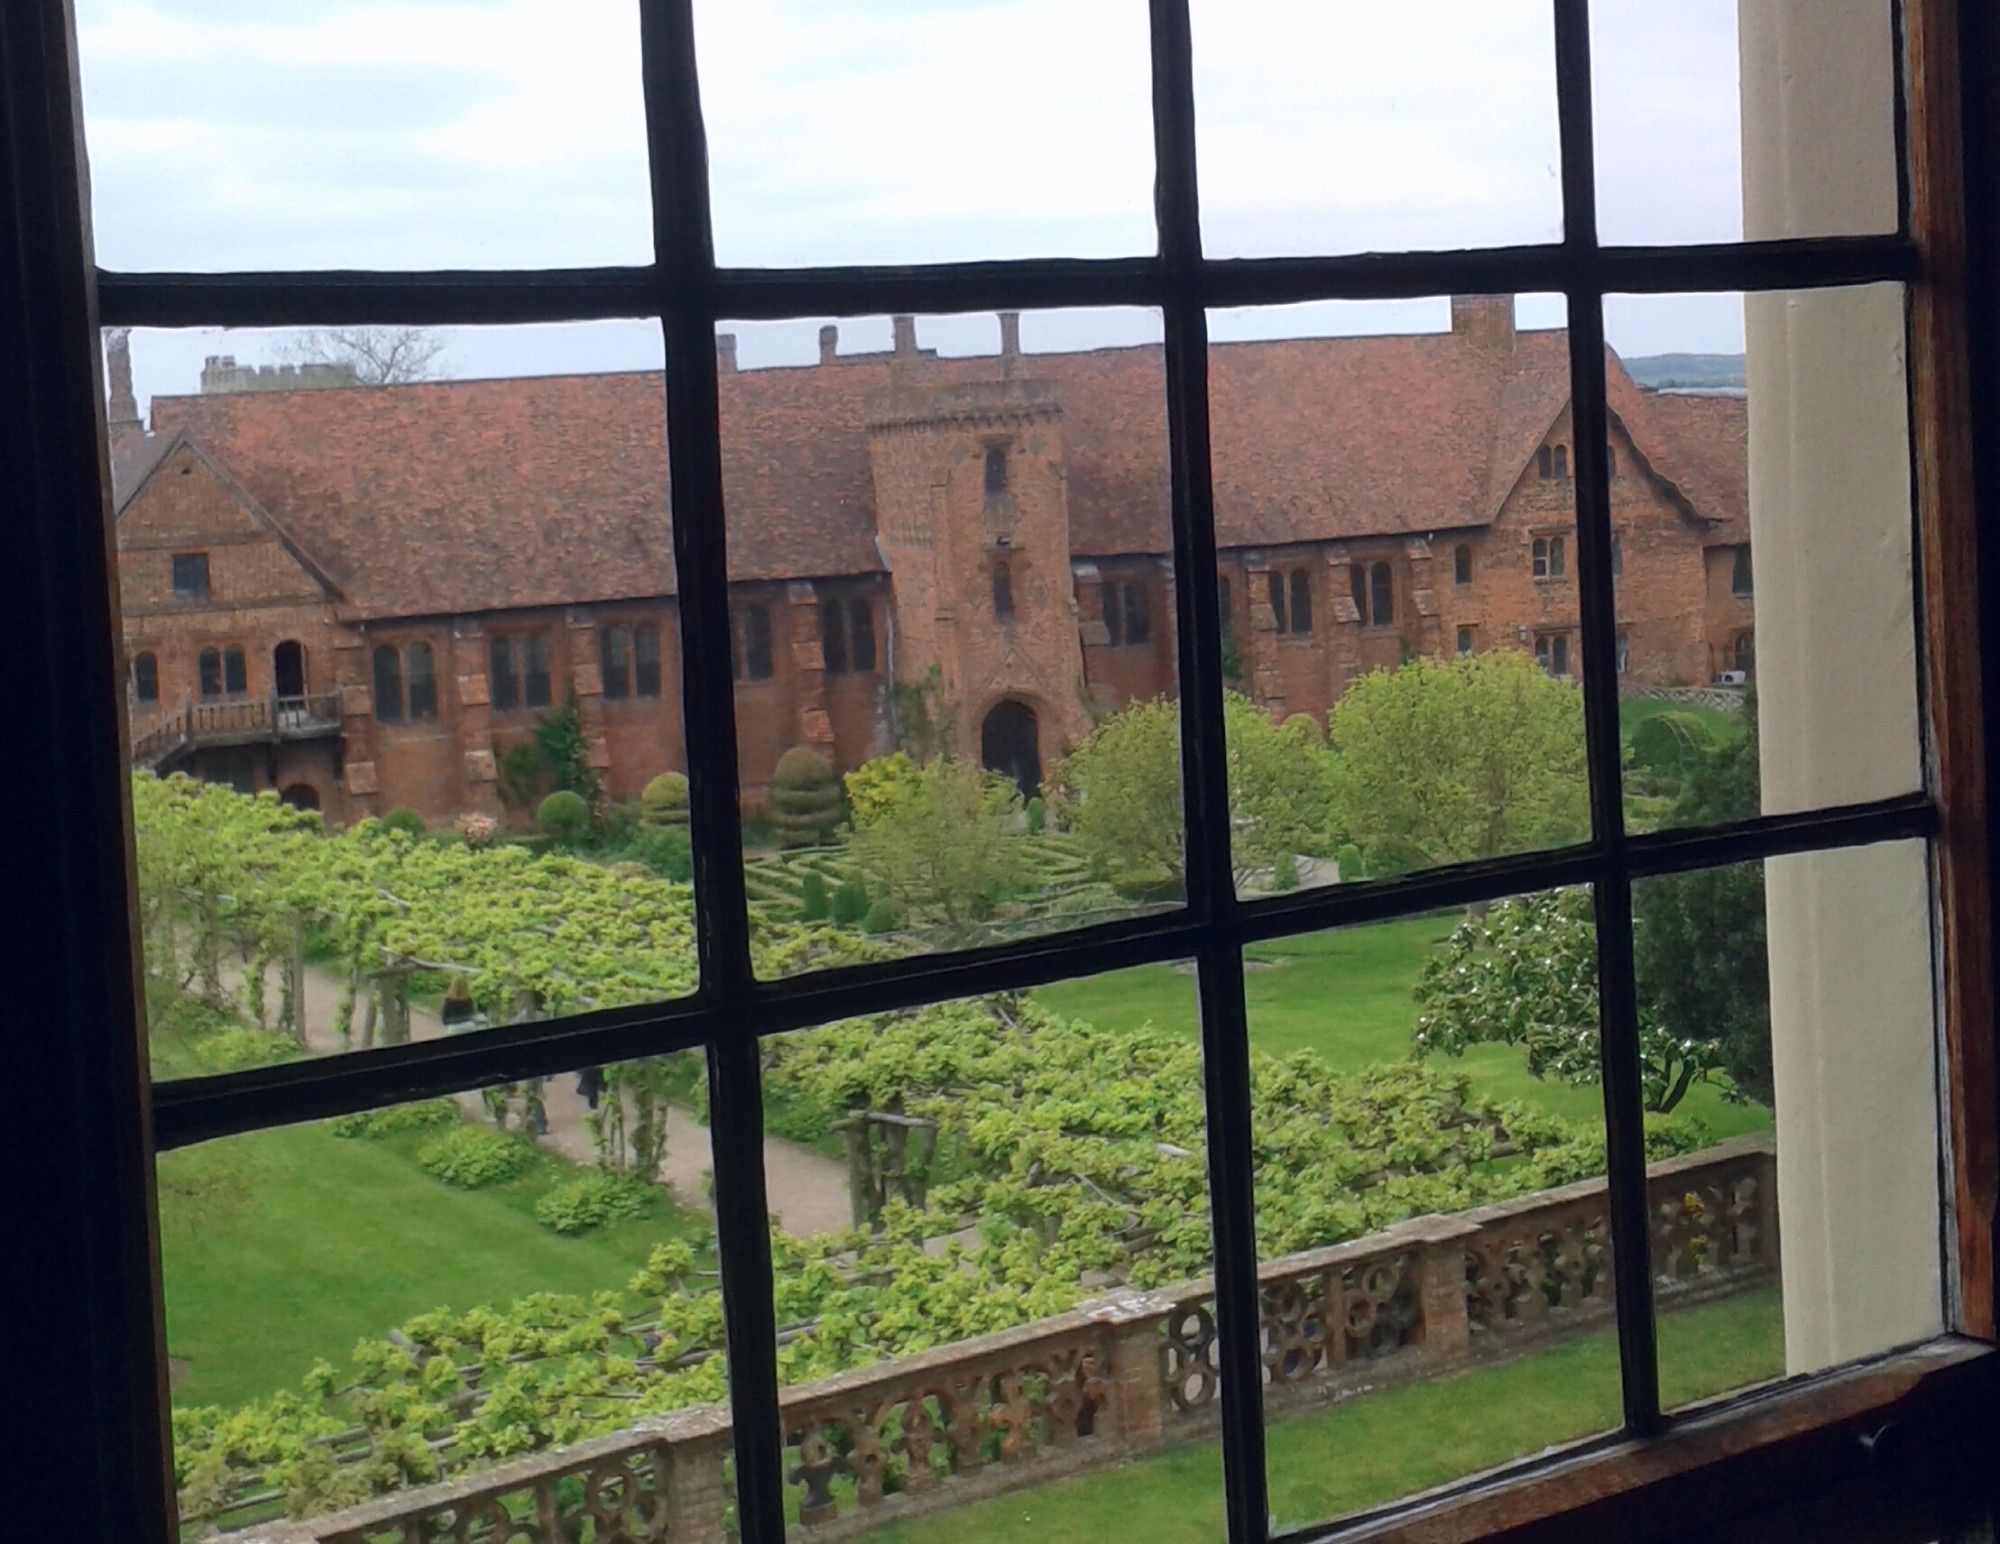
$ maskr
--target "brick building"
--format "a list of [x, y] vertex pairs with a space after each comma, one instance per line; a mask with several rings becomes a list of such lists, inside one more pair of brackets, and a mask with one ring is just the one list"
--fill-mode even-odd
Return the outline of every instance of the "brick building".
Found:
[[[502, 808], [500, 758], [572, 695], [612, 797], [626, 799], [684, 756], [661, 377], [638, 373], [364, 386], [206, 370], [204, 394], [154, 399], [150, 433], [139, 423], [125, 338], [113, 334], [109, 374], [119, 564], [136, 762], [280, 790], [339, 819], [410, 805], [432, 820]], [[806, 743], [847, 767], [898, 742], [913, 699], [893, 689], [935, 679], [955, 745], [1030, 784], [1100, 711], [1175, 688], [1164, 368], [1156, 346], [1024, 356], [1015, 318], [1003, 315], [999, 356], [939, 358], [897, 317], [890, 351], [843, 355], [829, 326], [814, 366], [738, 370], [732, 337], [718, 342], [741, 777], [754, 797], [785, 748]], [[1217, 526], [1232, 672], [1269, 709], [1321, 718], [1356, 674], [1409, 657], [1505, 647], [1531, 651], [1558, 674], [1575, 670], [1579, 636], [1566, 333], [1516, 330], [1511, 299], [1462, 298], [1446, 334], [1215, 344], [1210, 365]], [[1643, 392], [1609, 356], [1620, 665], [1633, 683], [1700, 684], [1751, 664], [1744, 401]]]

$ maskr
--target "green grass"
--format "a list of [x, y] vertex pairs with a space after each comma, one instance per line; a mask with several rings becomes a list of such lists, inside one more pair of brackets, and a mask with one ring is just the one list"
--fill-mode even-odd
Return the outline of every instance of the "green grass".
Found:
[[[1333, 930], [1252, 946], [1247, 950], [1246, 993], [1252, 1048], [1274, 1056], [1311, 1049], [1340, 1069], [1352, 1071], [1408, 1055], [1416, 1010], [1411, 993], [1427, 955], [1457, 922], [1457, 913], [1438, 913], [1386, 923]], [[1035, 995], [1049, 1007], [1111, 1031], [1147, 1024], [1199, 1036], [1194, 977], [1170, 964], [1133, 968], [1043, 988]], [[1532, 1078], [1522, 1051], [1502, 1045], [1474, 1047], [1456, 1061], [1480, 1094], [1498, 1101], [1520, 1100], [1547, 1113], [1573, 1120], [1600, 1120], [1603, 1112], [1599, 1090]], [[1691, 1090], [1674, 1115], [1699, 1120], [1719, 1139], [1770, 1128], [1768, 1109], [1728, 1101], [1718, 1089], [1704, 1086]]]
[[578, 1237], [560, 1237], [533, 1220], [532, 1202], [551, 1185], [578, 1172], [561, 1159], [545, 1158], [521, 1180], [475, 1192], [456, 1191], [418, 1170], [413, 1156], [420, 1134], [373, 1141], [337, 1138], [320, 1125], [272, 1130], [164, 1155], [159, 1161], [168, 1352], [186, 1364], [173, 1393], [176, 1404], [237, 1403], [293, 1386], [316, 1357], [340, 1364], [363, 1337], [376, 1337], [415, 1314], [441, 1307], [463, 1310], [539, 1292], [585, 1293], [622, 1287], [659, 1240], [682, 1235], [707, 1248], [709, 1225], [660, 1198], [648, 1214]]
[[[1370, 1393], [1325, 1410], [1274, 1421], [1267, 1430], [1271, 1509], [1280, 1528], [1316, 1523], [1384, 1503], [1616, 1426], [1621, 1415], [1616, 1336], [1607, 1329], [1535, 1354], [1452, 1377]], [[869, 1533], [878, 1544], [910, 1544], [937, 1538], [972, 1544], [1033, 1538], [1037, 1544], [1095, 1544], [1102, 1539], [1143, 1537], [1151, 1544], [1212, 1544], [1224, 1534], [1220, 1451], [1212, 1438], [1107, 1471], [1087, 1474]], [[1775, 1289], [1662, 1315], [1659, 1326], [1662, 1398], [1676, 1406], [1783, 1375], [1782, 1315]]]

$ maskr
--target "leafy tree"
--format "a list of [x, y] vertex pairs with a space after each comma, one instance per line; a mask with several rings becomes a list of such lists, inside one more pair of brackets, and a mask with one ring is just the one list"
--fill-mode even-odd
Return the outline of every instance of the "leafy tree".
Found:
[[1379, 670], [1354, 681], [1332, 713], [1331, 736], [1338, 754], [1337, 804], [1345, 831], [1373, 851], [1379, 842], [1415, 850], [1429, 863], [1463, 862], [1582, 839], [1589, 830], [1582, 695], [1575, 685], [1548, 675], [1526, 654], [1502, 649], [1439, 661], [1417, 658], [1394, 670]]
[[[1413, 1041], [1420, 1053], [1460, 1054], [1473, 1044], [1493, 1042], [1523, 1047], [1531, 1075], [1581, 1085], [1594, 1084], [1600, 1077], [1600, 1042], [1595, 930], [1587, 891], [1567, 890], [1508, 900], [1465, 918], [1426, 964], [1414, 992], [1419, 1010]], [[1695, 1082], [1713, 1081], [1722, 1059], [1712, 1039], [1684, 1039], [1662, 1028], [1655, 1014], [1642, 1003], [1639, 1027], [1645, 1109], [1660, 1114], [1672, 1113]]]
[[[1135, 703], [1100, 722], [1057, 768], [1055, 801], [1062, 820], [1102, 871], [1119, 881], [1184, 881], [1185, 855], [1181, 785], [1179, 704], [1163, 699]], [[1232, 809], [1234, 861], [1240, 869], [1274, 867], [1292, 854], [1330, 852], [1332, 840], [1332, 767], [1316, 724], [1303, 715], [1279, 724], [1247, 698], [1231, 692], [1224, 701]]]
[[954, 937], [963, 937], [1027, 880], [1025, 852], [1013, 829], [1019, 815], [1019, 797], [1013, 785], [972, 764], [942, 757], [921, 769], [914, 790], [855, 834], [852, 850], [870, 895], [893, 898], [911, 919], [935, 921]]

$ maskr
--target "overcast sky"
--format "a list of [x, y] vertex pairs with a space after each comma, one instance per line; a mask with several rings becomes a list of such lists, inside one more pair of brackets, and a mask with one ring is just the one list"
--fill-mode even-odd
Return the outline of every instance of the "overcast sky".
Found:
[[[644, 262], [651, 246], [634, 0], [77, 0], [99, 260], [113, 269], [516, 266]], [[1152, 250], [1152, 161], [1145, 0], [696, 0], [719, 258], [745, 265], [1130, 253]], [[1215, 255], [1439, 248], [1557, 239], [1561, 232], [1550, 2], [1539, 0], [1193, 0], [1205, 245]], [[1602, 233], [1613, 241], [1725, 240], [1741, 234], [1735, 0], [1594, 0]], [[657, 329], [614, 324], [582, 328], [453, 330], [448, 373], [479, 375], [656, 365]], [[1612, 342], [1627, 353], [1741, 348], [1741, 307], [1732, 297], [1612, 303]], [[1441, 328], [1442, 302], [1217, 317], [1217, 336]], [[273, 357], [283, 339], [240, 332], [139, 340], [140, 394], [194, 389], [201, 356]], [[1026, 320], [1031, 350], [1155, 336], [1147, 315], [1072, 313]], [[744, 365], [811, 358], [817, 320], [744, 330]], [[954, 351], [994, 346], [988, 317], [926, 322], [923, 339]], [[1526, 299], [1523, 325], [1560, 324], [1560, 302]], [[852, 347], [881, 346], [886, 321], [850, 324]]]

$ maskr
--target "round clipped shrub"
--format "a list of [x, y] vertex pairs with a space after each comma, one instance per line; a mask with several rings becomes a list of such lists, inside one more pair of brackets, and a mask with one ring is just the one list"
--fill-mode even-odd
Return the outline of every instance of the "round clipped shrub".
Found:
[[647, 868], [661, 877], [685, 883], [692, 878], [692, 859], [690, 834], [685, 828], [672, 826], [642, 831], [632, 848]]
[[1631, 731], [1630, 742], [1634, 761], [1641, 768], [1664, 777], [1683, 779], [1691, 776], [1717, 748], [1714, 733], [1702, 719], [1685, 711], [1668, 709], [1640, 721]]
[[658, 775], [648, 782], [642, 792], [640, 802], [642, 824], [651, 827], [687, 827], [690, 819], [689, 784], [686, 775], [669, 770]]
[[1360, 848], [1352, 842], [1340, 844], [1335, 855], [1340, 878], [1344, 882], [1352, 882], [1365, 878], [1365, 868]]
[[871, 908], [865, 885], [858, 875], [850, 875], [839, 884], [832, 896], [831, 915], [834, 922], [846, 926], [854, 926], [862, 924]]
[[1046, 808], [1043, 800], [1039, 795], [1028, 800], [1025, 811], [1027, 829], [1030, 834], [1040, 834], [1045, 830], [1046, 816]]
[[842, 818], [842, 786], [828, 761], [806, 747], [795, 747], [782, 755], [774, 772], [769, 797], [769, 812], [773, 828], [782, 847], [797, 848], [830, 843]]
[[589, 805], [580, 794], [570, 790], [556, 790], [543, 800], [537, 811], [537, 823], [542, 831], [560, 841], [571, 842], [582, 839], [589, 830], [591, 818]]
[[862, 922], [863, 931], [872, 935], [886, 934], [900, 930], [905, 924], [905, 918], [901, 908], [891, 898], [883, 897], [873, 902], [868, 908]]
[[519, 1137], [472, 1125], [463, 1125], [426, 1143], [416, 1154], [419, 1166], [443, 1182], [463, 1189], [477, 1189], [518, 1178], [533, 1165], [536, 1155], [534, 1147]]
[[824, 878], [817, 871], [808, 869], [801, 883], [799, 917], [803, 922], [816, 922], [826, 920], [831, 913], [831, 900]]
[[404, 833], [414, 839], [423, 837], [426, 830], [425, 822], [419, 813], [407, 807], [399, 807], [389, 811], [380, 818], [383, 829]]

